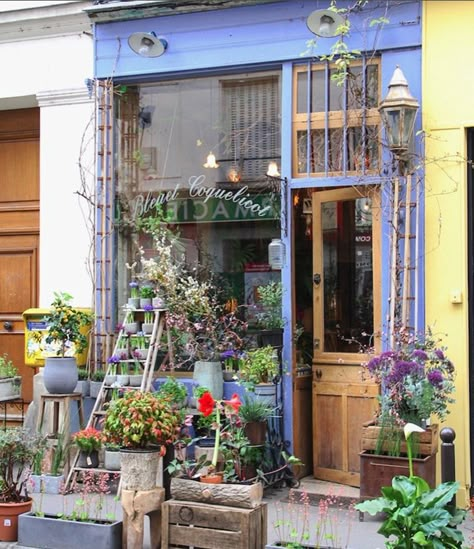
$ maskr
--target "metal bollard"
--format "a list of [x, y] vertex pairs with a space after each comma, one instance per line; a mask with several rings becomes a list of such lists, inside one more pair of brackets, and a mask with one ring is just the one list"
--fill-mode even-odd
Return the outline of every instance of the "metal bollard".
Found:
[[[454, 441], [456, 436], [455, 431], [451, 428], [447, 427], [440, 430], [440, 437], [442, 441], [441, 446], [441, 479], [442, 483], [451, 481], [455, 482], [455, 454]], [[448, 506], [454, 510], [456, 507], [456, 498], [454, 496]]]

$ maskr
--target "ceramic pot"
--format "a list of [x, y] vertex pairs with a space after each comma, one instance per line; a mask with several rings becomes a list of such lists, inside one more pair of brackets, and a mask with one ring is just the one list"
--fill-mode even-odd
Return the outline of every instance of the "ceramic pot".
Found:
[[46, 357], [43, 375], [43, 380], [46, 390], [51, 394], [70, 394], [74, 392], [78, 381], [78, 373], [76, 359], [73, 357]]
[[152, 306], [152, 298], [140, 298], [139, 305], [141, 309], [144, 309], [146, 305], [147, 306]]
[[129, 375], [118, 374], [116, 377], [118, 385], [119, 383], [120, 385], [121, 386], [125, 386], [129, 385]]
[[154, 324], [152, 323], [142, 323], [142, 330], [144, 334], [152, 334]]
[[0, 503], [0, 541], [16, 541], [18, 538], [18, 519], [19, 515], [31, 511], [33, 500], [31, 499], [25, 502], [15, 503]]
[[131, 307], [135, 309], [138, 309], [140, 305], [140, 298], [134, 298], [130, 297], [129, 299], [128, 297], [128, 305]]
[[121, 466], [120, 451], [118, 450], [113, 450], [105, 449], [104, 454], [104, 467], [106, 470], [113, 471], [120, 470]]
[[143, 375], [141, 374], [133, 374], [129, 375], [129, 385], [133, 387], [140, 387], [142, 382]]
[[219, 472], [215, 472], [210, 474], [205, 475], [201, 475], [200, 480], [201, 483], [214, 484], [219, 484], [223, 483], [223, 473]]
[[124, 323], [123, 328], [124, 332], [127, 334], [136, 334], [138, 331], [138, 322], [132, 322], [128, 323]]
[[194, 363], [193, 380], [197, 385], [207, 387], [216, 401], [222, 399], [223, 393], [223, 375], [221, 362], [219, 361], [212, 362], [208, 361], [198, 361]]
[[97, 468], [99, 465], [99, 455], [98, 450], [94, 450], [89, 453], [85, 451], [80, 450], [78, 455], [77, 466], [85, 468]]

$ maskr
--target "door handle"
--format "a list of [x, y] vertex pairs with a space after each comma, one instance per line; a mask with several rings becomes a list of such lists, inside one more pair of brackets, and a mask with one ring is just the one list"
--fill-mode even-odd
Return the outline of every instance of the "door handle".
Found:
[[315, 273], [313, 276], [313, 281], [316, 286], [320, 286], [319, 285], [321, 282], [321, 275], [319, 273]]
[[314, 377], [318, 380], [320, 380], [322, 376], [322, 371], [318, 369], [314, 371]]
[[5, 321], [3, 325], [5, 330], [10, 331], [12, 331], [13, 327], [13, 324], [11, 322], [7, 321]]

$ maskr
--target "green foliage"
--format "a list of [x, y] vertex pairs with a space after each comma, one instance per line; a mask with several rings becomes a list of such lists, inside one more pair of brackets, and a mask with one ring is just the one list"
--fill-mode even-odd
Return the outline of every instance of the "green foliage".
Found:
[[89, 378], [89, 372], [87, 368], [78, 368], [78, 379], [82, 381], [90, 379]]
[[7, 378], [14, 377], [18, 375], [18, 369], [14, 365], [12, 361], [8, 359], [8, 355], [6, 353], [0, 357], [0, 378]]
[[129, 390], [121, 398], [115, 399], [108, 403], [103, 430], [104, 442], [116, 444], [126, 448], [144, 448], [156, 445], [164, 446], [175, 441], [180, 432], [184, 414], [172, 407], [168, 400], [161, 400], [151, 393], [137, 390]]
[[103, 382], [103, 381], [105, 377], [105, 371], [103, 370], [98, 369], [91, 374], [91, 379], [92, 381]]
[[168, 376], [163, 384], [160, 385], [156, 393], [155, 393], [157, 397], [167, 399], [170, 403], [179, 407], [184, 405], [186, 401], [187, 397], [187, 390], [185, 384], [180, 381], [174, 377]]
[[244, 423], [265, 421], [272, 413], [272, 408], [268, 406], [265, 402], [259, 400], [248, 398], [250, 397], [246, 396], [243, 403], [239, 409], [239, 416]]
[[47, 330], [48, 334], [45, 340], [47, 344], [56, 343], [60, 343], [56, 355], [64, 357], [66, 353], [68, 344], [75, 344], [75, 353], [80, 353], [86, 349], [88, 343], [88, 339], [81, 330], [92, 322], [93, 315], [79, 310], [72, 307], [70, 303], [72, 296], [64, 292], [55, 292], [50, 311], [44, 318], [48, 326]]
[[29, 498], [28, 493], [28, 473], [39, 453], [44, 449], [46, 440], [40, 435], [25, 428], [8, 428], [4, 430], [0, 430], [0, 503], [16, 503], [25, 501]]
[[281, 282], [272, 281], [264, 285], [258, 286], [257, 290], [263, 310], [256, 315], [257, 319], [257, 324], [259, 328], [268, 329], [279, 329], [284, 327], [285, 323], [284, 319], [282, 317], [282, 305], [283, 287]]
[[273, 377], [278, 374], [278, 358], [275, 349], [268, 345], [268, 346], [252, 349], [246, 352], [241, 359], [239, 366], [240, 378], [243, 382], [253, 385], [272, 381]]
[[462, 532], [455, 527], [465, 519], [465, 510], [457, 509], [451, 513], [447, 508], [459, 487], [459, 482], [448, 482], [438, 485], [433, 491], [424, 479], [416, 476], [407, 477], [399, 475], [393, 478], [391, 487], [382, 487], [382, 497], [365, 501], [354, 506], [357, 510], [371, 514], [384, 513], [386, 518], [377, 532], [390, 539], [385, 546], [390, 549], [415, 549], [423, 547], [435, 549], [461, 548], [464, 540]]
[[149, 298], [153, 298], [155, 295], [155, 291], [152, 287], [148, 286], [143, 286], [139, 288], [140, 297], [145, 299]]

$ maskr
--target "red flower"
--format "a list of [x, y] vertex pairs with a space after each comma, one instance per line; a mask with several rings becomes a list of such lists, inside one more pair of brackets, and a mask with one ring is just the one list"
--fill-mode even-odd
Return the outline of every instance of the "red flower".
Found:
[[231, 399], [223, 402], [227, 405], [230, 405], [237, 414], [242, 403], [241, 402], [238, 395], [234, 392]]
[[213, 398], [210, 392], [205, 392], [198, 400], [198, 410], [206, 417], [212, 414], [216, 402]]

